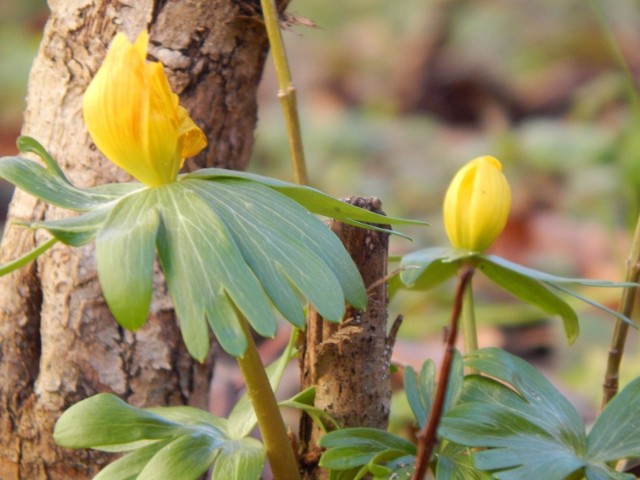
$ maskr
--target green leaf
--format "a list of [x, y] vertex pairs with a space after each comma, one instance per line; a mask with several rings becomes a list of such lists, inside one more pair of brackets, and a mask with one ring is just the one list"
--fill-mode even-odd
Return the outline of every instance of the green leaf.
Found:
[[616, 288], [637, 286], [637, 284], [630, 282], [613, 282], [609, 281], [588, 279], [559, 277], [525, 267], [509, 261], [503, 258], [492, 255], [483, 255], [481, 258], [493, 264], [511, 271], [541, 282], [550, 287], [561, 291], [610, 314], [623, 321], [635, 327], [635, 325], [630, 319], [618, 312], [573, 291], [561, 284], [570, 283], [586, 286]]
[[123, 197], [112, 209], [96, 240], [96, 249], [97, 265], [100, 283], [107, 303], [116, 320], [125, 328], [135, 330], [142, 326], [147, 320], [152, 294], [153, 267], [155, 255], [155, 245], [160, 219], [155, 207], [155, 195], [153, 190], [145, 190], [139, 194]]
[[173, 480], [177, 479], [190, 480], [199, 478], [215, 460], [218, 453], [219, 444], [204, 433], [197, 432], [189, 435], [183, 435], [172, 441], [157, 452], [145, 466], [138, 476], [136, 480]]
[[392, 233], [398, 233], [382, 228], [376, 228], [369, 224], [385, 225], [389, 224], [394, 225], [398, 224], [415, 225], [429, 225], [420, 221], [385, 216], [345, 203], [311, 187], [298, 185], [259, 175], [246, 172], [231, 171], [226, 169], [206, 168], [186, 175], [181, 178], [201, 178], [206, 179], [235, 178], [247, 180], [262, 184], [285, 195], [300, 204], [311, 212], [341, 221], [345, 223], [360, 226], [364, 228], [386, 231]]
[[257, 332], [264, 336], [272, 336], [276, 329], [276, 323], [263, 290], [252, 272], [247, 265], [222, 220], [200, 197], [177, 182], [161, 186], [154, 189], [158, 199], [157, 207], [161, 215], [161, 225], [158, 233], [157, 244], [160, 261], [180, 323], [186, 345], [193, 357], [202, 361], [208, 352], [209, 344], [205, 316], [209, 322], [221, 346], [230, 354], [236, 356], [243, 354], [246, 347], [246, 341], [231, 306], [231, 300]]
[[631, 382], [629, 391], [620, 397], [618, 405], [610, 404], [611, 411], [601, 414], [587, 440], [579, 413], [539, 372], [522, 360], [498, 349], [483, 349], [469, 356], [468, 364], [488, 376], [473, 375], [466, 378], [460, 403], [444, 416], [439, 432], [441, 436], [458, 444], [481, 449], [472, 454], [476, 468], [493, 472], [494, 478], [512, 480], [523, 478], [582, 478], [583, 474], [589, 479], [622, 479], [631, 478], [612, 469], [608, 464], [626, 456], [636, 456], [640, 453], [637, 429], [629, 419], [640, 413], [638, 398], [640, 394], [640, 382]]
[[16, 145], [19, 151], [23, 153], [33, 153], [39, 156], [45, 163], [50, 173], [66, 183], [70, 183], [56, 161], [42, 145], [38, 141], [31, 137], [27, 136], [19, 136], [16, 142]]
[[502, 350], [495, 348], [485, 348], [465, 357], [467, 365], [514, 387], [526, 402], [526, 407], [518, 412], [524, 418], [536, 424], [559, 440], [570, 441], [575, 447], [585, 442], [585, 431], [581, 416], [575, 408], [539, 371], [523, 360]]
[[[428, 360], [423, 363], [418, 379], [414, 371], [410, 366], [405, 367], [404, 378], [404, 384], [406, 396], [410, 406], [417, 420], [420, 429], [424, 428], [428, 420], [435, 392], [436, 384], [436, 372], [435, 365], [432, 360]], [[457, 402], [460, 394], [464, 378], [462, 357], [458, 351], [456, 351], [452, 364], [449, 381], [446, 394], [444, 408], [444, 413]]]
[[113, 462], [99, 472], [92, 480], [136, 480], [144, 467], [155, 454], [164, 447], [171, 442], [171, 439], [165, 439], [167, 440], [157, 441], [134, 451]]
[[615, 282], [603, 280], [576, 278], [562, 277], [553, 275], [526, 267], [509, 261], [501, 257], [494, 255], [480, 255], [481, 258], [489, 262], [504, 268], [536, 280], [547, 283], [570, 283], [587, 286], [615, 288], [631, 286], [638, 286], [631, 282]]
[[153, 413], [173, 422], [183, 425], [196, 427], [203, 426], [209, 431], [221, 438], [227, 436], [227, 420], [213, 415], [208, 412], [195, 407], [185, 406], [165, 406], [146, 408], [144, 410], [148, 412]]
[[638, 326], [631, 320], [624, 315], [617, 311], [577, 293], [567, 288], [560, 285], [549, 282], [544, 282], [547, 286], [554, 288], [563, 292], [580, 300], [617, 318], [635, 328]]
[[597, 461], [608, 462], [627, 457], [640, 457], [640, 437], [639, 433], [640, 411], [640, 378], [637, 378], [630, 383], [609, 402], [594, 424], [588, 437], [587, 457]]
[[400, 465], [399, 462], [405, 462], [413, 468], [414, 467], [413, 463], [415, 459], [411, 456], [406, 455], [403, 451], [386, 450], [374, 456], [361, 470], [356, 478], [358, 480], [366, 477], [367, 474], [372, 474], [374, 479], [379, 479], [384, 480], [389, 479], [393, 473], [398, 474], [395, 470], [400, 469], [404, 470], [406, 468], [404, 465]]
[[545, 312], [552, 315], [558, 315], [562, 318], [566, 336], [569, 343], [573, 343], [579, 334], [579, 325], [577, 315], [570, 305], [556, 295], [536, 280], [496, 263], [484, 256], [477, 262], [477, 269], [481, 271], [490, 279], [505, 290], [523, 301], [536, 305]]
[[366, 293], [360, 276], [352, 260], [336, 237], [329, 231], [325, 225], [297, 204], [282, 195], [256, 183], [228, 179], [215, 182], [191, 179], [185, 179], [179, 183], [197, 193], [222, 218], [247, 262], [261, 282], [273, 303], [289, 321], [300, 328], [304, 327], [304, 316], [301, 302], [295, 291], [296, 288], [309, 299], [324, 318], [334, 321], [340, 321], [344, 313], [344, 298], [358, 308], [363, 308], [366, 303]]
[[183, 432], [183, 426], [150, 412], [133, 407], [111, 394], [98, 394], [74, 405], [64, 412], [56, 423], [54, 430], [54, 439], [58, 445], [69, 448], [97, 448], [116, 445], [123, 446], [120, 450], [128, 449], [127, 444], [143, 441], [163, 439]]
[[338, 470], [345, 470], [360, 466], [365, 465], [378, 454], [388, 450], [400, 452], [406, 455], [416, 455], [416, 448], [414, 444], [404, 439], [383, 430], [368, 428], [349, 428], [331, 432], [323, 436], [320, 440], [320, 446], [327, 448], [320, 460], [319, 465], [326, 468]]
[[634, 475], [615, 471], [610, 468], [606, 466], [596, 465], [590, 465], [586, 472], [586, 480], [636, 480], [637, 477]]
[[321, 409], [314, 406], [315, 392], [315, 387], [309, 387], [287, 400], [279, 402], [279, 406], [293, 408], [301, 410], [308, 414], [317, 425], [321, 428], [324, 433], [338, 429], [340, 426], [335, 419], [332, 418], [330, 414]]
[[435, 388], [435, 377], [436, 373], [434, 361], [428, 360], [423, 363], [418, 380], [412, 366], [405, 367], [404, 374], [404, 386], [407, 399], [410, 407], [417, 421], [418, 428], [422, 429], [426, 423], [431, 407]]
[[494, 478], [491, 474], [477, 469], [472, 462], [471, 449], [451, 442], [444, 441], [442, 446], [438, 449], [435, 477], [436, 480], [490, 480]]
[[[231, 438], [237, 439], [246, 437], [255, 427], [257, 423], [257, 419], [249, 397], [246, 392], [236, 404], [233, 409], [228, 418], [228, 431]], [[291, 334], [289, 341], [285, 349], [278, 359], [269, 365], [266, 370], [272, 390], [276, 391], [279, 385], [287, 365], [297, 354], [295, 347], [299, 330], [294, 329]]]
[[421, 250], [405, 255], [402, 259], [400, 265], [401, 272], [400, 277], [403, 284], [410, 288], [421, 290], [428, 290], [440, 284], [455, 275], [459, 267], [462, 260], [458, 261], [448, 261], [448, 257], [452, 251], [448, 248], [435, 247]]
[[41, 228], [46, 230], [64, 244], [72, 246], [81, 246], [86, 244], [93, 240], [104, 223], [113, 204], [97, 207], [81, 215], [58, 220], [46, 221], [37, 221], [24, 224], [32, 229]]
[[[386, 467], [391, 470], [397, 479], [405, 479], [410, 478], [415, 468], [415, 463], [416, 459], [414, 455], [406, 455], [395, 458], [386, 464]], [[395, 478], [392, 476], [388, 476], [379, 479], [375, 477], [375, 480], [387, 480], [390, 478]]]
[[[198, 478], [215, 460], [220, 450], [232, 450], [238, 447], [238, 442], [229, 439], [226, 430], [226, 420], [215, 417], [204, 411], [189, 407], [162, 407], [146, 409], [134, 408], [111, 394], [100, 394], [75, 404], [61, 416], [54, 429], [54, 439], [58, 444], [71, 448], [91, 448], [113, 452], [134, 450], [104, 469], [96, 478], [101, 480], [144, 479], [166, 480], [179, 478], [187, 480]], [[250, 442], [246, 445], [249, 450], [256, 450], [256, 446]]]
[[250, 437], [232, 440], [225, 442], [216, 460], [213, 472], [212, 478], [217, 479], [239, 479], [246, 480], [259, 479], [261, 476], [265, 459], [265, 448], [259, 441]]
[[71, 210], [84, 211], [96, 206], [113, 200], [118, 197], [103, 190], [80, 189], [72, 185], [66, 180], [34, 161], [19, 157], [1, 157], [0, 162], [0, 176], [20, 189], [47, 203]]

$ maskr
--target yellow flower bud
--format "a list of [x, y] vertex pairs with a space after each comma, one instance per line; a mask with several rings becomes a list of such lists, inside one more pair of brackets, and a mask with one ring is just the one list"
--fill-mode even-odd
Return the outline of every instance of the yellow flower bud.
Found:
[[177, 95], [172, 92], [161, 63], [145, 61], [149, 34], [143, 30], [133, 45], [122, 32], [114, 37], [103, 63], [84, 94], [83, 103], [83, 114], [89, 132], [96, 145], [108, 159], [146, 185], [157, 186], [174, 181], [185, 159], [196, 154], [206, 146], [207, 142], [205, 135], [179, 103]]
[[511, 205], [511, 194], [509, 185], [503, 173], [501, 164], [496, 158], [489, 156], [482, 156], [471, 161], [459, 170], [452, 181], [447, 191], [444, 202], [444, 221], [447, 234], [451, 243], [455, 248], [478, 252], [484, 251], [491, 245], [504, 229], [509, 213]]

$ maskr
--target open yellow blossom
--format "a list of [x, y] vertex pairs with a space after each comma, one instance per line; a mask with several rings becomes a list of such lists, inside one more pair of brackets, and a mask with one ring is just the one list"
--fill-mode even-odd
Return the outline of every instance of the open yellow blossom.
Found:
[[114, 37], [103, 63], [87, 89], [83, 99], [83, 114], [89, 132], [96, 145], [108, 159], [148, 186], [158, 186], [175, 180], [185, 158], [195, 155], [207, 145], [206, 136], [180, 104], [177, 95], [172, 92], [161, 64], [157, 62], [145, 62], [149, 34], [143, 30], [133, 45], [122, 32]]
[[457, 248], [477, 252], [481, 252], [487, 249], [501, 233], [505, 226], [511, 206], [511, 193], [509, 185], [503, 173], [501, 164], [496, 158], [489, 156], [482, 156], [471, 161], [459, 170], [452, 181], [447, 191], [444, 202], [444, 221], [447, 234], [452, 245]]

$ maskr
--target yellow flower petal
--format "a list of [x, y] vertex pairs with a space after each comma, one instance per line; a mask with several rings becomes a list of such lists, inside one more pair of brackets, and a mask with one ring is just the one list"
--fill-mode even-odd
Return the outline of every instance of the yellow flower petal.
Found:
[[511, 205], [511, 192], [507, 181], [502, 172], [502, 166], [498, 160], [490, 156], [483, 156], [473, 160], [460, 169], [452, 181], [446, 194], [444, 204], [444, 219], [446, 231], [452, 245], [457, 248], [472, 251], [482, 252], [488, 248], [500, 234], [504, 228], [508, 217]]
[[121, 32], [115, 36], [103, 63], [84, 95], [83, 102], [83, 113], [87, 127], [97, 147], [114, 163], [148, 186], [156, 186], [174, 181], [186, 157], [195, 155], [206, 146], [206, 137], [180, 105], [177, 95], [172, 92], [161, 64], [156, 62], [145, 62], [149, 34], [144, 30], [133, 44]]

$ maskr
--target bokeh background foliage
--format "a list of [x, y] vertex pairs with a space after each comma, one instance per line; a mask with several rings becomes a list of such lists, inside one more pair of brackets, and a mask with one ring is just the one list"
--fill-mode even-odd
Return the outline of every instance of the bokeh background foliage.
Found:
[[[621, 280], [630, 229], [640, 210], [640, 142], [629, 100], [625, 75], [610, 48], [600, 20], [586, 0], [454, 0], [389, 2], [385, 0], [344, 0], [337, 5], [319, 0], [293, 1], [289, 10], [304, 25], [314, 21], [318, 28], [295, 25], [285, 35], [300, 103], [304, 138], [313, 185], [335, 196], [359, 195], [378, 196], [392, 214], [429, 221], [434, 228], [402, 229], [414, 237], [414, 244], [392, 240], [393, 254], [446, 243], [440, 220], [441, 199], [452, 174], [470, 158], [489, 153], [502, 160], [514, 192], [514, 207], [505, 233], [493, 251], [521, 264], [567, 276]], [[511, 324], [536, 325], [546, 320], [488, 285], [478, 284], [478, 321], [485, 326], [485, 342], [536, 354], [578, 399], [583, 399], [587, 416], [597, 402], [612, 319], [578, 305], [582, 335], [571, 349], [564, 349], [558, 322], [529, 336], [533, 343], [514, 340]], [[0, 155], [15, 155], [15, 140], [19, 133], [28, 71], [48, 10], [43, 0], [10, 0], [0, 3]], [[441, 328], [446, 322], [452, 289], [442, 288], [429, 293], [405, 293], [397, 295], [390, 308], [406, 315], [396, 356], [401, 361], [421, 358], [432, 341], [439, 344]], [[260, 118], [251, 170], [291, 181], [291, 174], [274, 77], [268, 61], [261, 91]], [[635, 79], [640, 71], [640, 5], [634, 0], [602, 2], [606, 18]], [[640, 373], [635, 333], [629, 357], [623, 362], [624, 382]], [[617, 303], [616, 291], [592, 292], [583, 292], [612, 307]], [[9, 188], [3, 185], [1, 201], [7, 203]]]

